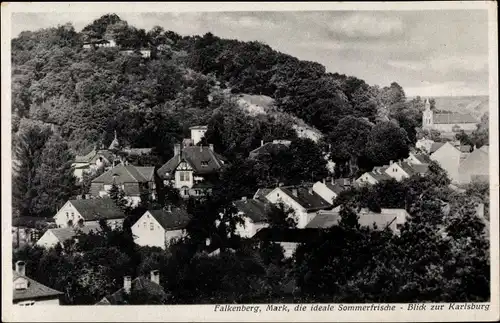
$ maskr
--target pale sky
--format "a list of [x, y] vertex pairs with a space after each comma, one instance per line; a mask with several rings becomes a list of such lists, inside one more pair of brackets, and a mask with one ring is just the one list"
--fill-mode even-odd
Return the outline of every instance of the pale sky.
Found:
[[[488, 16], [486, 10], [440, 10], [436, 11], [377, 11], [267, 12], [137, 13], [125, 12], [117, 14], [131, 25], [148, 30], [157, 25], [184, 35], [201, 35], [210, 32], [219, 37], [249, 41], [257, 40], [265, 43], [277, 50], [301, 59], [319, 62], [329, 71], [358, 77], [373, 85], [387, 86], [394, 81], [398, 82], [409, 96], [488, 95]], [[47, 13], [13, 13], [12, 18], [12, 37], [24, 30], [35, 30], [71, 22], [79, 32], [83, 27], [107, 12]]]

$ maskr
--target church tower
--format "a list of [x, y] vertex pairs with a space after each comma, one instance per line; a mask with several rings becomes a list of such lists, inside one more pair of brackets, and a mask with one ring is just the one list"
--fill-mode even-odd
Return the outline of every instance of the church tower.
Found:
[[426, 99], [425, 104], [425, 108], [423, 112], [422, 123], [422, 128], [425, 129], [432, 129], [433, 127], [433, 112], [430, 105], [429, 99]]

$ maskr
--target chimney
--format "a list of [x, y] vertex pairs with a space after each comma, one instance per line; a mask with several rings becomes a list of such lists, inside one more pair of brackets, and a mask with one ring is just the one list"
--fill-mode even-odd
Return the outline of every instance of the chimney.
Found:
[[298, 196], [298, 192], [296, 188], [294, 188], [292, 189], [292, 193], [296, 198]]
[[23, 261], [17, 261], [15, 265], [16, 269], [16, 271], [19, 275], [24, 276], [25, 276], [25, 262]]
[[206, 238], [206, 246], [209, 246], [211, 242], [210, 238]]
[[284, 186], [284, 183], [280, 182], [279, 184], [278, 182], [278, 187], [280, 187]]
[[172, 212], [171, 205], [166, 205], [164, 208], [164, 210], [168, 212]]
[[264, 144], [264, 141], [262, 139], [261, 141], [261, 146], [265, 145]]
[[393, 160], [390, 160], [390, 164], [388, 165], [392, 165], [393, 164]]
[[334, 185], [335, 183], [334, 177], [332, 175], [331, 180], [331, 184]]
[[247, 197], [245, 196], [241, 198], [242, 201], [246, 201], [247, 199]]
[[326, 184], [326, 179], [324, 177], [323, 181], [323, 184]]
[[203, 146], [200, 144], [199, 148], [200, 146], [200, 152], [204, 151], [203, 150]]
[[313, 193], [313, 189], [314, 188], [310, 187], [308, 189], [309, 194], [312, 195]]
[[125, 293], [130, 294], [132, 285], [132, 280], [131, 276], [124, 276], [124, 284], [123, 288], [125, 292]]
[[214, 145], [213, 144], [209, 144], [209, 147], [211, 151], [214, 151]]
[[150, 273], [150, 280], [155, 283], [159, 285], [160, 283], [160, 277], [159, 270], [152, 270]]
[[174, 156], [177, 155], [179, 155], [181, 151], [181, 145], [179, 144], [174, 144]]

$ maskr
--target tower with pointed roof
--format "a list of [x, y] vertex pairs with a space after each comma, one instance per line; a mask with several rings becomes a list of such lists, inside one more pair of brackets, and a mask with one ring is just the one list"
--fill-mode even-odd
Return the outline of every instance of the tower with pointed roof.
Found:
[[117, 138], [117, 133], [115, 129], [114, 134], [114, 138], [110, 145], [108, 149], [112, 151], [114, 150], [115, 151], [119, 150], [120, 147], [119, 142]]
[[423, 112], [422, 123], [422, 128], [425, 129], [432, 129], [433, 127], [434, 122], [433, 121], [433, 113], [428, 97], [425, 101], [425, 108]]

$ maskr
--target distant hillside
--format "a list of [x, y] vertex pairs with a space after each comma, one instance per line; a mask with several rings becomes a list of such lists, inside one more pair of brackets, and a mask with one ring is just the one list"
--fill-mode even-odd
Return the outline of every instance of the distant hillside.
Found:
[[469, 113], [473, 115], [478, 119], [485, 113], [489, 111], [489, 96], [439, 96], [434, 98], [436, 102], [436, 108], [440, 110], [463, 113]]

